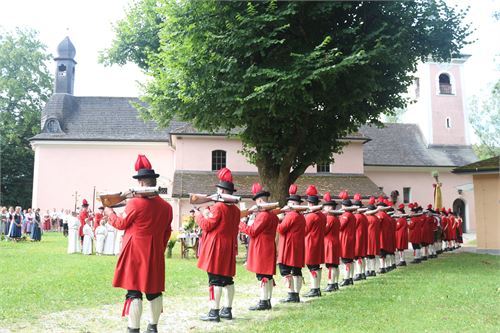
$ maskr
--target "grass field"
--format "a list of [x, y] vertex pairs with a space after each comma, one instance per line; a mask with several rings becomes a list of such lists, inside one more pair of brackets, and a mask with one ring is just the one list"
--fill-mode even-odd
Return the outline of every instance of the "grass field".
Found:
[[[234, 306], [241, 304], [235, 313], [236, 321], [200, 326], [196, 318], [200, 309], [206, 309], [206, 274], [196, 268], [196, 260], [179, 259], [179, 250], [176, 245], [173, 259], [167, 260], [167, 277], [164, 301], [165, 312], [161, 320], [167, 328], [176, 322], [175, 312], [194, 310], [185, 317], [193, 324], [178, 327], [177, 331], [201, 331], [320, 332], [500, 332], [500, 257], [467, 253], [448, 253], [419, 265], [406, 267], [382, 276], [359, 283], [345, 290], [299, 305], [275, 305], [271, 313], [253, 313], [245, 310], [246, 304], [256, 301], [256, 285], [254, 275], [246, 271], [240, 262], [236, 279], [237, 293]], [[22, 242], [18, 243], [0, 242], [0, 330], [8, 328], [13, 331], [36, 331], [28, 328], [45, 320], [48, 314], [68, 311], [90, 313], [108, 303], [112, 308], [112, 314], [106, 314], [108, 323], [98, 320], [90, 326], [81, 327], [76, 323], [66, 326], [56, 322], [60, 331], [111, 332], [124, 325], [116, 310], [121, 307], [124, 291], [110, 287], [117, 257], [103, 257], [66, 254], [66, 241], [61, 234], [45, 234], [41, 243]], [[275, 299], [285, 295], [286, 290], [279, 282], [275, 292]]]

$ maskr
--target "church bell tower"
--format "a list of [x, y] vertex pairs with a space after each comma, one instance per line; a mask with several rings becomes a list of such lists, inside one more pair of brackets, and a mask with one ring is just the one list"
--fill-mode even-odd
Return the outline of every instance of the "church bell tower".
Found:
[[57, 51], [58, 55], [54, 59], [56, 63], [55, 88], [55, 93], [63, 93], [73, 95], [74, 90], [74, 86], [75, 68], [76, 62], [74, 59], [76, 52], [75, 48], [71, 41], [70, 41], [69, 37], [65, 37], [57, 47]]

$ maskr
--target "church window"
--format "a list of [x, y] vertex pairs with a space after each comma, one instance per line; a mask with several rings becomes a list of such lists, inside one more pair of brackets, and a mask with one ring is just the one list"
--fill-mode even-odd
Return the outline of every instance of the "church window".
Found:
[[216, 150], [212, 151], [212, 171], [216, 171], [222, 168], [226, 167], [226, 151], [222, 150]]
[[411, 188], [409, 187], [403, 187], [403, 203], [409, 203], [411, 199], [410, 194], [411, 196]]
[[451, 121], [449, 117], [447, 118], [446, 119], [446, 128], [451, 128]]
[[329, 173], [330, 171], [330, 163], [328, 162], [324, 162], [322, 163], [318, 163], [317, 166], [317, 172], [320, 173]]
[[58, 66], [59, 76], [66, 76], [66, 69], [67, 69], [65, 65], [63, 64], [62, 64]]
[[452, 94], [452, 87], [450, 79], [450, 75], [444, 73], [439, 75], [439, 90], [440, 94], [443, 94], [448, 95]]

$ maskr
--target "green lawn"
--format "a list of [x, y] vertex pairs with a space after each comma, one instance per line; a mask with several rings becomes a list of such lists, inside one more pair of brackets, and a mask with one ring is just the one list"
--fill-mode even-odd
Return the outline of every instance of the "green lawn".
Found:
[[[297, 305], [276, 305], [272, 312], [265, 314], [266, 322], [259, 320], [264, 315], [245, 312], [240, 314], [240, 319], [230, 325], [221, 323], [212, 328], [217, 331], [304, 332], [500, 332], [500, 257], [467, 253], [451, 253], [415, 266], [410, 266], [361, 283], [341, 291], [310, 302]], [[111, 284], [116, 258], [76, 255], [66, 255], [66, 240], [59, 234], [45, 234], [41, 243], [22, 242], [18, 243], [0, 242], [0, 323], [25, 321], [30, 322], [36, 321], [44, 314], [71, 309], [90, 308], [123, 302], [123, 290], [111, 288]], [[174, 258], [167, 261], [166, 299], [182, 295], [206, 297], [206, 274], [196, 268], [196, 261], [179, 259], [179, 249], [174, 247]], [[255, 276], [244, 269], [240, 262], [236, 279], [237, 292], [255, 284]], [[283, 284], [278, 282], [277, 291], [283, 293]]]

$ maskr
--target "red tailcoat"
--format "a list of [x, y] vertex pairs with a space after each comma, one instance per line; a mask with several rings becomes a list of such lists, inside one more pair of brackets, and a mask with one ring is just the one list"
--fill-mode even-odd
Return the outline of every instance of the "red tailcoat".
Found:
[[422, 225], [421, 220], [421, 216], [415, 216], [410, 218], [410, 223], [408, 227], [409, 229], [409, 241], [413, 244], [420, 244], [421, 242], [421, 229]]
[[367, 255], [368, 237], [367, 232], [368, 234], [368, 223], [367, 219], [365, 215], [360, 213], [356, 213], [358, 214], [354, 214], [356, 222], [356, 234], [355, 253], [355, 257], [364, 257]]
[[278, 263], [294, 267], [303, 267], [305, 262], [305, 226], [306, 222], [304, 216], [295, 211], [291, 211], [286, 214], [282, 222], [278, 225], [277, 230], [280, 235], [279, 239], [278, 254]]
[[94, 222], [93, 231], [95, 235], [95, 231], [96, 229], [100, 224], [101, 219], [102, 221], [103, 216], [104, 215], [98, 212], [96, 213], [95, 214]]
[[441, 225], [443, 229], [443, 236], [444, 240], [450, 240], [448, 237], [448, 230], [450, 227], [450, 222], [446, 216], [442, 215], [441, 216]]
[[79, 232], [80, 237], [83, 237], [83, 228], [86, 222], [85, 221], [89, 216], [88, 211], [84, 210], [81, 210], [79, 216], [80, 223]]
[[350, 212], [346, 211], [339, 217], [340, 223], [340, 236], [341, 254], [341, 258], [348, 259], [354, 259], [355, 238], [356, 230], [356, 223], [354, 215]]
[[422, 236], [424, 242], [428, 244], [432, 244], [434, 241], [434, 218], [431, 216], [425, 216], [424, 220]]
[[240, 211], [238, 207], [232, 204], [227, 204], [218, 202], [210, 207], [210, 214], [208, 219], [201, 215], [197, 217], [196, 221], [202, 230], [201, 248], [197, 266], [208, 273], [231, 277], [235, 276], [236, 272], [237, 239], [239, 230], [240, 216]]
[[375, 214], [380, 219], [380, 249], [382, 249], [389, 253], [394, 252], [393, 237], [393, 223], [392, 219], [388, 214], [383, 211], [380, 211]]
[[340, 222], [337, 216], [328, 214], [327, 219], [325, 230], [324, 247], [325, 263], [338, 265], [340, 256], [340, 245], [339, 238], [340, 226]]
[[460, 217], [458, 220], [458, 241], [459, 243], [463, 243], [463, 227], [462, 225], [463, 221]]
[[164, 255], [171, 232], [172, 208], [167, 202], [158, 196], [148, 198], [135, 198], [128, 200], [123, 218], [114, 214], [109, 217], [109, 223], [119, 230], [125, 230], [122, 243], [122, 248], [116, 266], [113, 282], [113, 286], [129, 290], [136, 290], [147, 293], [159, 293], [165, 290], [165, 259]]
[[397, 250], [403, 250], [408, 249], [408, 226], [407, 221], [405, 217], [401, 217], [397, 219], [396, 224], [396, 246]]
[[375, 215], [367, 215], [368, 231], [368, 236], [367, 255], [375, 256], [380, 254], [380, 219]]
[[313, 212], [305, 215], [306, 226], [305, 227], [305, 265], [316, 265], [321, 264], [325, 262], [324, 257], [324, 241], [326, 221], [326, 216], [321, 212]]
[[270, 275], [274, 275], [276, 272], [276, 242], [275, 244], [276, 231], [279, 221], [277, 216], [270, 212], [258, 212], [252, 225], [250, 226], [240, 222], [239, 230], [252, 238], [249, 244], [247, 262], [247, 269], [252, 272], [259, 274]]
[[448, 237], [451, 240], [456, 240], [456, 236], [457, 224], [456, 220], [454, 216], [451, 216], [447, 219], [449, 220]]

